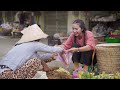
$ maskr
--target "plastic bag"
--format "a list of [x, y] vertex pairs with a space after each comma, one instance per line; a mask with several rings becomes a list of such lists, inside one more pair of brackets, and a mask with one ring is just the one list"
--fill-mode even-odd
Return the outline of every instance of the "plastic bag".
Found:
[[71, 65], [70, 64], [72, 61], [72, 53], [69, 52], [67, 53], [62, 54], [58, 53], [57, 60], [58, 60], [64, 63], [65, 66]]
[[37, 71], [37, 72], [33, 78], [34, 79], [48, 79], [48, 78], [46, 74], [46, 72], [42, 71]]

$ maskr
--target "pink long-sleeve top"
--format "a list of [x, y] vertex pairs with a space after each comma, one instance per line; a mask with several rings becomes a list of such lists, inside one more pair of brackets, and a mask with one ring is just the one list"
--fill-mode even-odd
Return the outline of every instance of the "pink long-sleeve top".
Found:
[[[92, 32], [87, 30], [85, 34], [85, 44], [90, 46], [91, 48], [92, 51], [95, 47], [95, 43], [94, 36]], [[74, 33], [71, 33], [67, 40], [66, 40], [64, 44], [63, 42], [64, 48], [65, 50], [66, 48], [66, 50], [71, 48], [74, 42]], [[84, 38], [82, 37], [80, 40], [77, 36], [76, 39], [76, 43], [81, 46], [83, 46], [83, 42]]]

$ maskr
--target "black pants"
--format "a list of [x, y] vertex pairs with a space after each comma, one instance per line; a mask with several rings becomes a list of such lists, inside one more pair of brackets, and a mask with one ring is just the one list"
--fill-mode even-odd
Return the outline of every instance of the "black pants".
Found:
[[[77, 52], [73, 53], [72, 59], [73, 63], [76, 62], [87, 65], [88, 66], [90, 66], [92, 63], [92, 57], [93, 51], [91, 50], [92, 51], [79, 52]], [[96, 57], [96, 53], [93, 61], [93, 65], [95, 65], [97, 62]], [[77, 45], [77, 47], [78, 47], [78, 46]]]

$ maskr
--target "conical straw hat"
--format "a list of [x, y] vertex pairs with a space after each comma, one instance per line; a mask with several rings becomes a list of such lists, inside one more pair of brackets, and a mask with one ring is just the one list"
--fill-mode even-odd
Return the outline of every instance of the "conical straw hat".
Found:
[[37, 24], [33, 24], [35, 25], [32, 25], [28, 27], [21, 31], [21, 32], [23, 35], [21, 38], [16, 44], [18, 44], [31, 41], [37, 40], [42, 38], [46, 38], [49, 36], [43, 32]]

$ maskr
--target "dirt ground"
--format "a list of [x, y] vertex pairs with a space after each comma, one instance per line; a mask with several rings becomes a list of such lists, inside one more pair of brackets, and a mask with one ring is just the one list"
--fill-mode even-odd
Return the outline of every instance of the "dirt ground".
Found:
[[[9, 51], [20, 38], [16, 38], [18, 37], [14, 38], [10, 36], [0, 36], [0, 61], [2, 57]], [[65, 67], [62, 62], [58, 61], [54, 60], [56, 61], [53, 61], [47, 64], [51, 67], [62, 67], [66, 69], [71, 72], [73, 70], [73, 66], [72, 63], [69, 67]], [[44, 39], [40, 41], [44, 42], [43, 43], [47, 44], [47, 39]]]

